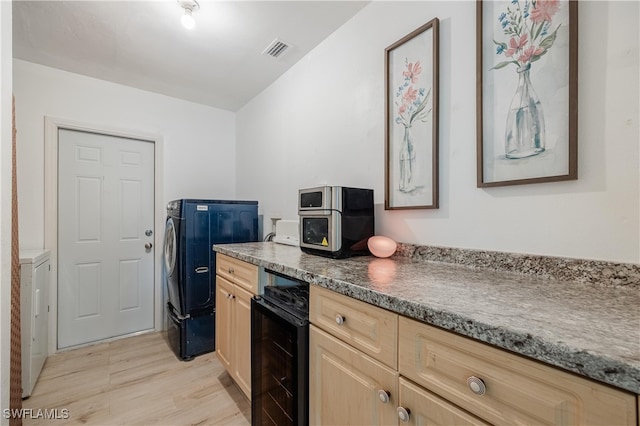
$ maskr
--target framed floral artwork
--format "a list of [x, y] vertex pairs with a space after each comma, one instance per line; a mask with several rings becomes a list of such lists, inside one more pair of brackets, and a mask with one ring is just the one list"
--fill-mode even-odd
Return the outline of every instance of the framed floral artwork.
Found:
[[439, 20], [435, 18], [385, 49], [385, 140], [385, 209], [431, 209], [438, 208], [438, 107], [439, 57]]
[[491, 187], [577, 179], [577, 120], [578, 116], [577, 55], [577, 0], [497, 0], [493, 1], [477, 1], [476, 28], [477, 74], [477, 187]]

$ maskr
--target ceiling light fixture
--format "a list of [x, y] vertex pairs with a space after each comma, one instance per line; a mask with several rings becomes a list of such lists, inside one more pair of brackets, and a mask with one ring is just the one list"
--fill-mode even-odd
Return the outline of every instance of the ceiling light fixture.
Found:
[[199, 10], [199, 3], [195, 0], [177, 0], [179, 4], [184, 10], [184, 14], [181, 19], [182, 24], [185, 28], [189, 29], [193, 29], [195, 26], [195, 21], [192, 14], [194, 10]]

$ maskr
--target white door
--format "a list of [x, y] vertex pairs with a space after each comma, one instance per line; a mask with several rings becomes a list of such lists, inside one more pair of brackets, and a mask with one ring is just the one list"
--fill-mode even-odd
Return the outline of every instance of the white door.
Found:
[[59, 129], [58, 180], [58, 349], [154, 328], [154, 247], [152, 247], [154, 227], [154, 143], [144, 141], [79, 131]]

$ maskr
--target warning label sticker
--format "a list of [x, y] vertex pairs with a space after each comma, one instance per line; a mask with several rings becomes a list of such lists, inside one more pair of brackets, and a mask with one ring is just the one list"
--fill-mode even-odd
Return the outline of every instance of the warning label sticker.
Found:
[[328, 242], [326, 237], [324, 237], [321, 243], [322, 246], [328, 246]]

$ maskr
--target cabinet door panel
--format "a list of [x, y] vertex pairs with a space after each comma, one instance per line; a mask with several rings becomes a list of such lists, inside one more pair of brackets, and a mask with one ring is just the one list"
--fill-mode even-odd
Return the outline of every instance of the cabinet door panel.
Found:
[[489, 426], [489, 424], [469, 414], [430, 392], [416, 385], [401, 377], [399, 383], [400, 406], [408, 410], [410, 413], [409, 422], [399, 424], [415, 425], [452, 426], [465, 426], [474, 425]]
[[[396, 410], [397, 402], [397, 372], [344, 343], [312, 325], [310, 331], [310, 425], [398, 425]], [[378, 395], [379, 390], [387, 390], [390, 394], [390, 401], [386, 404], [381, 402]]]
[[251, 300], [252, 294], [236, 286], [235, 287], [234, 309], [235, 329], [235, 359], [234, 378], [239, 387], [250, 400], [251, 398]]
[[227, 371], [230, 371], [233, 354], [232, 355], [233, 321], [232, 299], [230, 298], [233, 293], [233, 284], [218, 275], [216, 278], [216, 331], [215, 335], [216, 345], [216, 354], [218, 358]]

